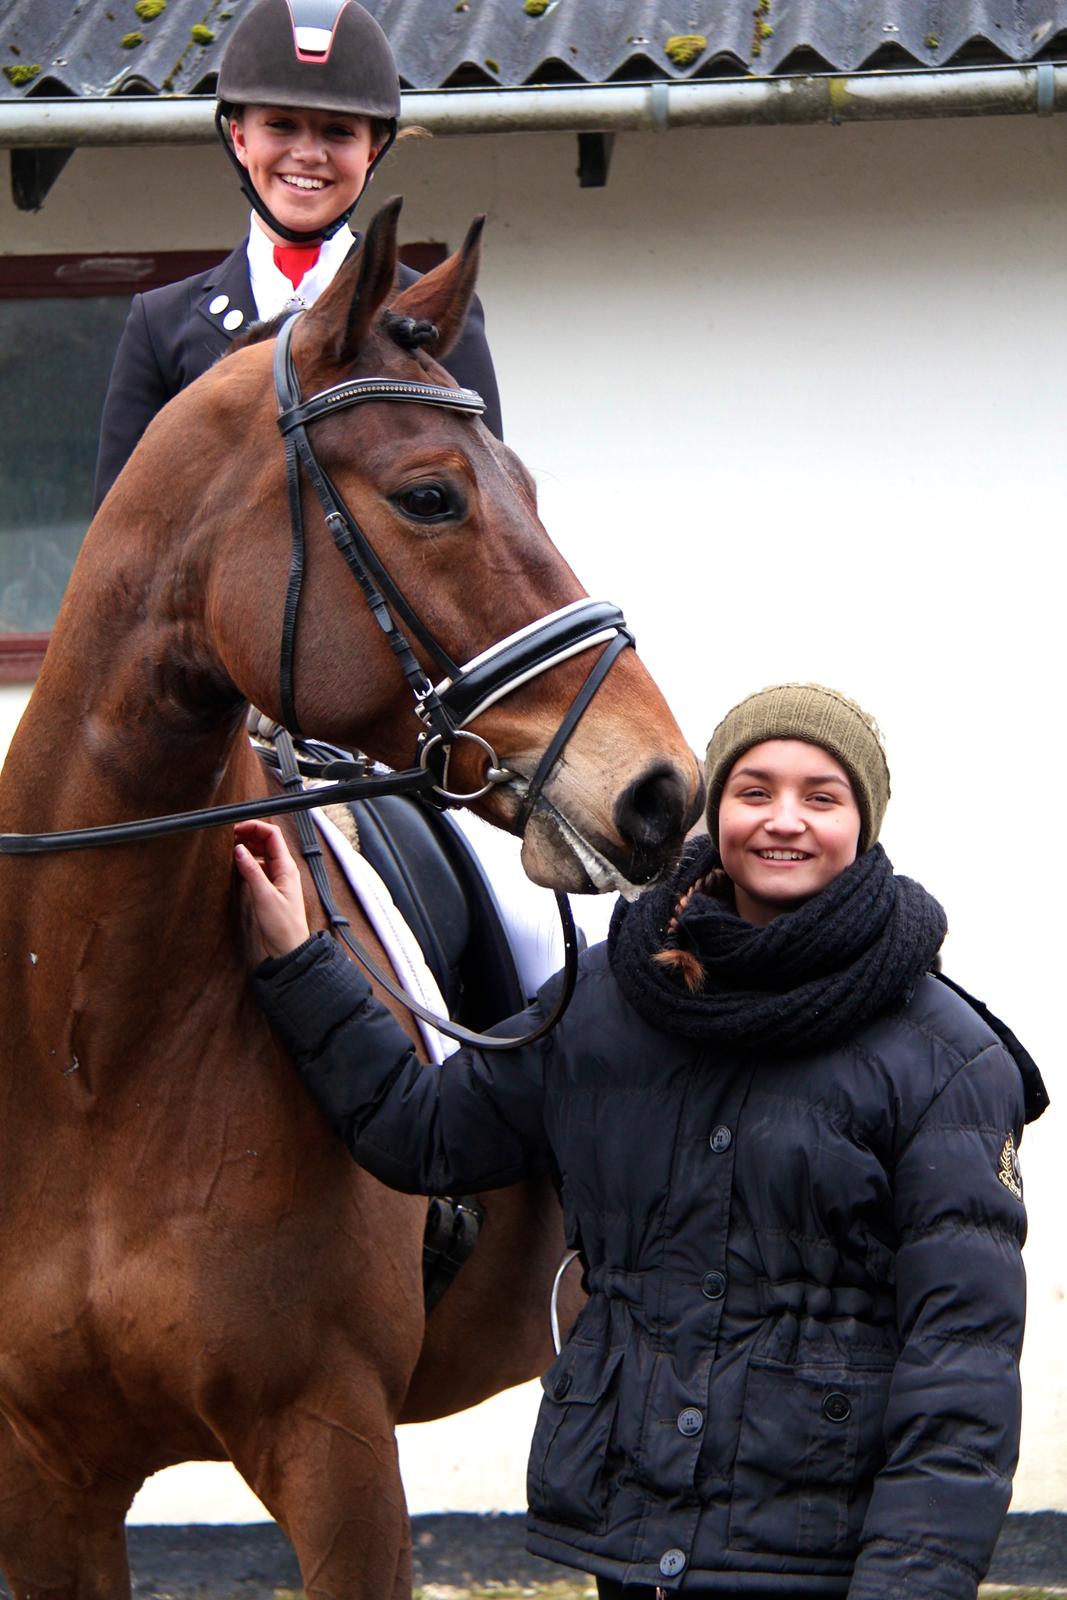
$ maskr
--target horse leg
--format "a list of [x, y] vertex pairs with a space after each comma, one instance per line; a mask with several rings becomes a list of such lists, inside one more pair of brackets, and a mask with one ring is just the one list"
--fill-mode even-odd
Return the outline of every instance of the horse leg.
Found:
[[124, 1524], [133, 1491], [116, 1484], [76, 1487], [63, 1483], [32, 1461], [20, 1446], [6, 1421], [0, 1423], [0, 1559], [13, 1600], [128, 1600], [131, 1593]]
[[249, 1440], [223, 1440], [235, 1465], [287, 1534], [299, 1561], [307, 1600], [410, 1600], [412, 1543], [393, 1427], [394, 1413], [375, 1374], [354, 1372], [350, 1358], [333, 1362], [324, 1354], [321, 1371], [336, 1374], [332, 1382], [308, 1389], [283, 1412], [257, 1417]]

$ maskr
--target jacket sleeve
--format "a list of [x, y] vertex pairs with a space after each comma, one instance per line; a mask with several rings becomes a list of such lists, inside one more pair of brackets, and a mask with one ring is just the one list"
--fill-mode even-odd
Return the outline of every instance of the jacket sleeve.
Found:
[[[254, 976], [256, 992], [273, 1030], [292, 1055], [303, 1082], [329, 1122], [358, 1163], [394, 1189], [417, 1193], [469, 1192], [507, 1185], [550, 1168], [550, 1158], [542, 1118], [546, 1041], [502, 1054], [464, 1048], [437, 1067], [420, 1062], [406, 1033], [372, 994], [368, 980], [326, 933], [319, 933], [286, 957], [263, 963]], [[525, 1032], [542, 1019], [550, 999], [551, 983], [531, 1008], [495, 1031], [516, 1034]]]
[[151, 420], [173, 396], [174, 390], [166, 381], [156, 354], [147, 319], [144, 296], [138, 294], [134, 299], [118, 346], [103, 407], [93, 500], [94, 515], [129, 458]]
[[460, 385], [474, 389], [480, 393], [486, 404], [483, 422], [498, 439], [503, 439], [501, 407], [496, 375], [485, 332], [484, 313], [480, 300], [475, 296], [468, 311], [463, 331], [458, 340], [442, 363]]
[[897, 1161], [895, 1176], [897, 1321], [902, 1345], [893, 1373], [885, 1422], [886, 1459], [870, 1501], [848, 1600], [893, 1600], [903, 1594], [926, 1600], [973, 1600], [986, 1570], [1009, 1503], [1019, 1440], [1021, 1401], [1018, 1369], [1025, 1309], [1025, 1283], [1021, 1252], [1027, 1226], [1014, 1156], [1023, 1121], [1022, 1083], [1014, 1061], [997, 1042], [958, 1069], [919, 1120]]

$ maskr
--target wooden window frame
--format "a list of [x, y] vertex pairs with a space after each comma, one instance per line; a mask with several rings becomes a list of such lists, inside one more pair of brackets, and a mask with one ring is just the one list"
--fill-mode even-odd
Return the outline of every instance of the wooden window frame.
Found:
[[[85, 297], [109, 293], [134, 295], [206, 270], [223, 260], [229, 251], [217, 250], [0, 256], [0, 299]], [[0, 684], [30, 684], [36, 679], [51, 633], [0, 633]], [[400, 260], [422, 274], [443, 260], [447, 252], [443, 244], [428, 242], [401, 246]]]

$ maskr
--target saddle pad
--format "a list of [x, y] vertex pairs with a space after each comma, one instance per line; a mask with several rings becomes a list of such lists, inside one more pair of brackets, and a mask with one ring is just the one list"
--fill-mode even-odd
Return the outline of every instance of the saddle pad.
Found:
[[355, 822], [359, 840], [352, 843], [380, 876], [404, 921], [416, 939], [445, 1000], [450, 1015], [464, 1022], [464, 967], [472, 931], [470, 899], [440, 836], [439, 815], [416, 799], [401, 795], [369, 797], [346, 806]]
[[[528, 999], [516, 971], [509, 928], [486, 868], [459, 825], [456, 813], [439, 811], [410, 796], [394, 795], [356, 801], [348, 807], [358, 826], [359, 850], [383, 879], [403, 919], [414, 934], [448, 1005], [451, 1017], [480, 1032], [524, 1009]], [[523, 883], [531, 893], [545, 895], [524, 878]]]
[[[343, 873], [375, 933], [381, 942], [401, 986], [415, 1000], [440, 1016], [447, 1015], [444, 1000], [416, 939], [401, 916], [382, 879], [369, 862], [354, 849], [333, 822], [317, 807], [310, 814]], [[429, 1060], [438, 1064], [457, 1048], [457, 1044], [420, 1019], [416, 1019]]]

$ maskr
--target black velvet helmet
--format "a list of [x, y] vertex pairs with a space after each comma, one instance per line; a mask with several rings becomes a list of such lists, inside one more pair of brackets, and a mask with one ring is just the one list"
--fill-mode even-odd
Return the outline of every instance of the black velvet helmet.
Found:
[[355, 0], [257, 0], [236, 24], [223, 53], [217, 88], [216, 128], [252, 206], [274, 231], [295, 244], [333, 235], [348, 219], [359, 198], [328, 226], [324, 235], [295, 232], [280, 224], [259, 196], [233, 150], [227, 125], [235, 109], [250, 105], [286, 106], [366, 116], [386, 125], [388, 133], [367, 177], [395, 139], [400, 107], [398, 71], [388, 40], [375, 19]]

